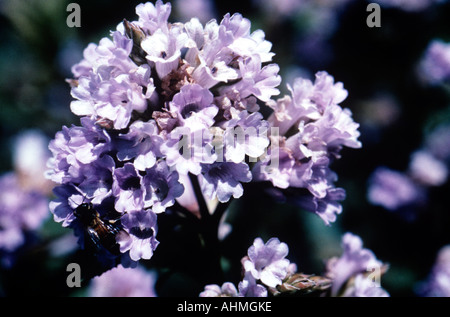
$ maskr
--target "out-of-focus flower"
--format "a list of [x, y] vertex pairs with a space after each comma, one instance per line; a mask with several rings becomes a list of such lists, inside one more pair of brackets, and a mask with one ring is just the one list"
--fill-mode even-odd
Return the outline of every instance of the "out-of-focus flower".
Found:
[[447, 163], [450, 161], [450, 125], [442, 124], [431, 131], [426, 137], [424, 148], [428, 151], [437, 159]]
[[181, 20], [185, 20], [185, 21], [189, 20], [193, 15], [202, 23], [206, 23], [210, 20], [216, 17], [214, 1], [210, 0], [175, 0], [174, 3], [174, 7], [175, 13], [179, 16]]
[[410, 177], [403, 173], [383, 167], [378, 167], [373, 173], [369, 181], [368, 196], [369, 201], [373, 204], [380, 205], [389, 210], [393, 211], [403, 207], [418, 205], [424, 202], [426, 198], [425, 189], [414, 182]]
[[26, 233], [32, 232], [38, 229], [44, 221], [50, 215], [48, 207], [48, 200], [46, 196], [35, 190], [24, 189], [21, 185], [17, 176], [14, 172], [9, 172], [0, 176], [0, 250], [11, 252], [18, 248], [26, 242]]
[[48, 148], [48, 139], [40, 130], [25, 130], [19, 134], [14, 138], [13, 149], [13, 161], [14, 171], [18, 176], [21, 187], [25, 190], [37, 191], [45, 195], [50, 193], [52, 185], [50, 181], [45, 178], [44, 173], [46, 169], [46, 164], [51, 154]]
[[[363, 247], [363, 243], [360, 237], [350, 233], [345, 233], [342, 238], [342, 244], [343, 254], [339, 257], [334, 257], [327, 261], [327, 276], [333, 280], [331, 291], [331, 296], [338, 296], [341, 292], [345, 296], [366, 296], [370, 295], [379, 296], [388, 294], [383, 290], [377, 290], [373, 291], [368, 288], [377, 288], [381, 287], [375, 283], [369, 278], [361, 275], [375, 268], [381, 273], [382, 263], [376, 258], [372, 251]], [[356, 278], [350, 289], [342, 289], [352, 276]], [[363, 280], [368, 278], [368, 282]], [[381, 276], [376, 277], [381, 279]]]
[[446, 182], [448, 174], [448, 170], [446, 165], [442, 161], [438, 160], [426, 150], [418, 150], [411, 155], [411, 160], [409, 166], [410, 173], [411, 177], [426, 186], [438, 186], [442, 185]]
[[278, 128], [279, 135], [271, 135], [272, 144], [266, 158], [256, 163], [253, 169], [254, 180], [270, 180], [274, 186], [281, 188], [303, 188], [309, 190], [310, 196], [298, 195], [292, 199], [307, 209], [320, 215], [327, 225], [336, 220], [335, 214], [340, 213], [341, 207], [337, 201], [342, 200], [344, 196], [341, 188], [337, 196], [333, 183], [337, 180], [337, 176], [329, 167], [332, 160], [340, 158], [340, 152], [343, 147], [360, 148], [358, 124], [353, 121], [350, 110], [341, 108], [338, 104], [348, 96], [341, 82], [335, 83], [333, 77], [324, 72], [318, 72], [314, 83], [300, 78], [295, 80], [293, 86], [288, 86], [292, 95], [268, 103], [274, 110], [268, 121], [272, 128]]
[[436, 261], [429, 276], [427, 280], [418, 287], [418, 291], [419, 295], [427, 297], [450, 297], [450, 246], [447, 245], [441, 248], [437, 256]]
[[436, 39], [430, 42], [419, 65], [419, 76], [423, 78], [432, 84], [436, 84], [450, 79], [450, 43], [443, 42], [442, 40]]
[[125, 268], [119, 265], [118, 267], [113, 268], [99, 276], [96, 277], [91, 280], [88, 292], [90, 297], [156, 297], [156, 293], [154, 287], [156, 280], [155, 273], [147, 271], [140, 267], [132, 268]]
[[375, 285], [373, 281], [369, 278], [363, 274], [359, 274], [354, 277], [354, 279], [351, 285], [345, 289], [345, 291], [342, 295], [342, 297], [388, 297], [390, 296], [388, 292], [382, 288]]

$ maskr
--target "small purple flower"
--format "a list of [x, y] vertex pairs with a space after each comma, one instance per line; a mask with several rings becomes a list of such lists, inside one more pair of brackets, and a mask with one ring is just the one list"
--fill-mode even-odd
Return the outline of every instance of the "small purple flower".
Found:
[[125, 268], [120, 265], [92, 279], [90, 283], [88, 293], [90, 297], [156, 297], [156, 293], [154, 288], [156, 280], [155, 273], [146, 271], [146, 270], [140, 267], [132, 268]]
[[146, 194], [145, 188], [142, 183], [142, 177], [131, 163], [126, 163], [123, 167], [115, 169], [113, 175], [112, 193], [116, 197], [115, 208], [118, 212], [123, 213], [131, 211], [139, 211], [143, 209], [144, 205], [144, 198]]
[[260, 112], [249, 113], [245, 110], [239, 112], [231, 110], [232, 118], [224, 124], [225, 130], [223, 136], [223, 145], [225, 148], [225, 157], [226, 161], [230, 161], [236, 163], [244, 162], [246, 155], [253, 159], [257, 158], [265, 153], [269, 144], [268, 131], [268, 123], [264, 120]]
[[241, 182], [247, 182], [251, 181], [251, 173], [247, 164], [245, 163], [221, 162], [216, 162], [211, 164], [202, 164], [200, 183], [203, 193], [211, 199], [217, 198], [220, 202], [227, 202], [231, 197], [238, 198], [243, 195], [243, 188]]
[[164, 31], [161, 29], [156, 30], [152, 35], [146, 37], [141, 44], [143, 50], [148, 54], [146, 57], [149, 61], [154, 63], [156, 71], [160, 79], [163, 79], [169, 73], [177, 68], [179, 63], [181, 60], [181, 50], [185, 45], [188, 38], [186, 34], [181, 29], [174, 25], [169, 31]]
[[136, 121], [130, 125], [128, 133], [119, 136], [117, 140], [117, 146], [118, 150], [117, 154], [117, 158], [122, 161], [126, 161], [134, 159], [133, 163], [136, 169], [143, 172], [145, 169], [153, 167], [156, 162], [157, 157], [161, 157], [160, 147], [163, 142], [162, 138], [158, 133], [158, 129], [154, 120], [146, 122]]
[[163, 4], [162, 0], [158, 0], [155, 4], [148, 2], [137, 5], [136, 9], [136, 13], [139, 17], [138, 24], [141, 28], [147, 31], [152, 34], [158, 29], [166, 30], [167, 26], [168, 19], [170, 15], [171, 11], [171, 4], [169, 3]]
[[389, 293], [381, 287], [374, 285], [374, 283], [371, 279], [367, 277], [362, 274], [355, 275], [355, 277], [352, 285], [346, 289], [342, 296], [343, 297], [390, 297]]
[[[290, 186], [291, 176], [294, 174], [293, 169], [295, 164], [299, 170], [302, 166], [306, 167], [306, 164], [296, 163], [291, 151], [285, 147], [278, 147], [272, 152], [273, 147], [270, 147], [265, 158], [256, 162], [256, 163], [252, 170], [254, 180], [261, 181], [270, 181], [275, 187], [285, 189]], [[274, 143], [276, 139], [272, 138], [271, 142]]]
[[179, 93], [175, 94], [170, 105], [170, 111], [176, 114], [181, 126], [186, 126], [192, 129], [201, 128], [208, 128], [214, 124], [214, 118], [218, 112], [218, 108], [213, 103], [213, 95], [209, 90], [204, 88], [197, 84], [187, 84], [182, 87]]
[[250, 271], [246, 271], [245, 274], [244, 279], [240, 282], [238, 286], [239, 292], [238, 296], [241, 297], [266, 297], [268, 296], [268, 292], [266, 288], [262, 285], [257, 283], [257, 279], [254, 276]]
[[280, 242], [277, 238], [270, 238], [265, 245], [261, 238], [256, 238], [253, 243], [253, 244], [248, 250], [248, 260], [244, 260], [244, 266], [245, 272], [248, 272], [254, 279], [259, 280], [266, 285], [270, 287], [275, 287], [281, 284], [283, 278], [286, 276], [288, 267], [290, 263], [289, 260], [285, 259], [288, 253], [288, 246], [284, 243]]
[[203, 291], [198, 295], [201, 297], [236, 297], [238, 296], [238, 292], [234, 284], [233, 284], [229, 282], [226, 282], [221, 286], [213, 284], [209, 285], [206, 285], [204, 291]]
[[157, 226], [157, 215], [150, 210], [142, 210], [138, 211], [133, 211], [125, 213], [121, 218], [121, 223], [128, 235], [121, 235], [115, 238], [120, 246], [120, 252], [123, 253], [129, 251], [130, 258], [134, 261], [137, 261], [141, 259], [150, 259], [153, 255], [153, 253], [160, 241], [156, 240]]
[[49, 149], [53, 153], [53, 157], [49, 159], [49, 164], [52, 169], [47, 174], [49, 178], [53, 181], [61, 184], [67, 182], [76, 182], [81, 183], [92, 171], [97, 161], [106, 153], [111, 150], [111, 140], [109, 135], [103, 130], [98, 127], [88, 118], [81, 118], [82, 127], [72, 126], [71, 128], [63, 127], [62, 131], [56, 132], [55, 139], [50, 142]]
[[333, 279], [333, 283], [331, 291], [331, 296], [336, 296], [349, 278], [357, 274], [367, 272], [368, 269], [375, 267], [381, 268], [382, 263], [378, 260], [376, 258], [372, 251], [364, 248], [362, 240], [357, 236], [347, 232], [342, 238], [342, 242], [343, 254], [338, 258], [333, 258], [328, 261], [327, 266], [327, 276]]
[[144, 176], [142, 181], [146, 191], [144, 198], [144, 207], [147, 208], [152, 207], [153, 212], [158, 213], [164, 212], [167, 207], [173, 206], [175, 199], [181, 196], [185, 189], [178, 179], [178, 173], [170, 170], [165, 161], [161, 161], [151, 168], [146, 170], [146, 175]]
[[336, 221], [337, 215], [342, 213], [342, 205], [338, 202], [345, 199], [346, 195], [345, 191], [341, 188], [328, 188], [325, 197], [321, 198], [309, 195], [303, 195], [299, 194], [293, 197], [289, 197], [288, 201], [292, 201], [292, 202], [308, 211], [312, 212], [316, 214], [323, 220], [326, 225], [330, 225], [332, 223]]
[[88, 77], [93, 73], [101, 73], [98, 68], [103, 65], [107, 65], [112, 76], [114, 77], [120, 74], [127, 73], [137, 66], [128, 57], [132, 49], [133, 42], [124, 36], [121, 32], [115, 31], [113, 34], [113, 42], [108, 38], [102, 38], [98, 44], [90, 43], [84, 51], [83, 54], [84, 59], [79, 63], [72, 67], [72, 71], [76, 78]]
[[389, 210], [393, 211], [403, 207], [420, 204], [425, 198], [425, 193], [423, 189], [414, 183], [414, 181], [404, 174], [384, 167], [378, 167], [373, 173], [370, 180], [370, 184], [368, 190], [368, 199], [373, 204], [380, 205]]
[[213, 136], [208, 129], [205, 129], [202, 123], [197, 122], [198, 127], [190, 128], [184, 126], [173, 129], [167, 137], [167, 141], [161, 146], [161, 152], [165, 155], [167, 164], [171, 167], [174, 167], [180, 174], [185, 175], [190, 172], [195, 175], [199, 175], [202, 169], [201, 163], [210, 164], [214, 162], [217, 156], [214, 152], [214, 148], [212, 144]]
[[62, 184], [64, 185], [57, 186], [52, 190], [57, 198], [50, 202], [49, 206], [54, 218], [55, 222], [62, 222], [62, 227], [69, 227], [75, 218], [74, 213], [75, 209], [84, 202], [84, 198], [82, 195], [74, 186], [66, 184]]
[[134, 78], [129, 74], [121, 74], [113, 78], [111, 76], [110, 69], [105, 66], [101, 66], [102, 74], [91, 74], [90, 77], [83, 77], [78, 80], [78, 85], [72, 89], [72, 96], [77, 99], [71, 102], [71, 109], [74, 114], [81, 116], [90, 116], [93, 120], [98, 118], [111, 121], [116, 129], [122, 129], [127, 127], [131, 119], [132, 112], [135, 111], [142, 113], [147, 109], [147, 100], [152, 94], [154, 90], [152, 79], [149, 78], [149, 69], [142, 66], [141, 69], [147, 73], [146, 78], [148, 82], [145, 88], [145, 93], [142, 85]]

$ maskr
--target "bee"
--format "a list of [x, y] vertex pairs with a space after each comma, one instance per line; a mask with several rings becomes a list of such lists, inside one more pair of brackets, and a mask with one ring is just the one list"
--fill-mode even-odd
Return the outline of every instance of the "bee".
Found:
[[120, 226], [117, 220], [111, 220], [102, 218], [99, 213], [95, 209], [92, 203], [81, 203], [74, 211], [74, 215], [82, 225], [86, 234], [92, 242], [98, 252], [102, 247], [114, 255], [119, 255], [120, 253], [119, 246], [116, 241], [116, 236], [120, 233], [127, 234]]

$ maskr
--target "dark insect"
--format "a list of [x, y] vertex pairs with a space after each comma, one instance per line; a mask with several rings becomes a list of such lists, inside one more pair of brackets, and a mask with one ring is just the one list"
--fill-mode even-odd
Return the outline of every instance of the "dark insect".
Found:
[[119, 255], [120, 253], [119, 246], [116, 241], [116, 236], [120, 233], [127, 234], [119, 225], [117, 220], [109, 220], [101, 218], [99, 213], [93, 207], [92, 203], [81, 203], [74, 211], [75, 216], [83, 226], [87, 235], [95, 247], [97, 251], [102, 247], [114, 255]]

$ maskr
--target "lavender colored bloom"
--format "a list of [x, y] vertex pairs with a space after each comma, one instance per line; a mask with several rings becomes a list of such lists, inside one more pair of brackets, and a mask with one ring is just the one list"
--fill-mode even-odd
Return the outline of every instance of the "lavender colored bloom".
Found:
[[264, 120], [260, 112], [249, 113], [245, 110], [238, 112], [233, 108], [231, 112], [231, 119], [224, 124], [223, 145], [226, 149], [224, 154], [227, 161], [230, 161], [235, 163], [244, 162], [246, 154], [247, 155], [254, 160], [265, 153], [269, 144], [268, 131], [268, 123]]
[[239, 292], [239, 297], [267, 297], [268, 295], [267, 288], [260, 284], [258, 284], [256, 279], [251, 272], [247, 271], [245, 274], [244, 279], [240, 282], [238, 286]]
[[156, 162], [157, 157], [161, 157], [160, 147], [163, 142], [162, 138], [158, 133], [158, 129], [155, 122], [152, 120], [147, 122], [136, 121], [130, 125], [128, 133], [119, 136], [117, 140], [117, 147], [118, 149], [117, 158], [122, 161], [127, 161], [131, 159], [135, 159], [133, 163], [136, 169], [143, 172], [145, 169], [153, 167]]
[[225, 95], [227, 91], [238, 91], [242, 98], [252, 95], [265, 102], [268, 102], [273, 95], [278, 95], [280, 91], [276, 88], [281, 82], [281, 78], [278, 74], [279, 70], [279, 66], [275, 64], [270, 64], [261, 68], [261, 61], [258, 55], [255, 55], [247, 59], [239, 62], [240, 76], [243, 78], [235, 84], [221, 89], [221, 93]]
[[425, 198], [425, 193], [423, 189], [416, 184], [405, 174], [382, 167], [378, 167], [373, 173], [369, 181], [368, 196], [369, 201], [373, 204], [380, 205], [385, 208], [392, 211], [396, 210], [400, 208], [421, 203]]
[[180, 125], [189, 127], [191, 130], [207, 128], [214, 124], [214, 118], [218, 112], [218, 108], [213, 103], [213, 94], [207, 89], [203, 88], [197, 84], [187, 84], [182, 87], [179, 93], [174, 96], [170, 105], [170, 110], [176, 114]]
[[21, 185], [17, 175], [13, 172], [9, 172], [0, 176], [0, 250], [11, 252], [18, 248], [26, 242], [25, 233], [37, 230], [49, 216], [48, 203], [48, 199], [41, 193], [35, 190], [24, 189]]
[[141, 211], [144, 207], [144, 198], [146, 194], [146, 191], [142, 181], [142, 177], [131, 163], [126, 163], [123, 167], [115, 169], [113, 175], [112, 193], [116, 197], [115, 208], [117, 211], [122, 213], [132, 211]]
[[127, 73], [137, 66], [128, 58], [128, 56], [132, 48], [132, 41], [128, 39], [118, 31], [113, 33], [113, 42], [108, 38], [102, 38], [98, 45], [93, 43], [89, 44], [83, 53], [84, 60], [72, 67], [72, 71], [76, 78], [89, 77], [91, 73], [100, 74], [99, 68], [105, 65], [109, 67], [110, 74], [114, 77], [120, 74]]
[[[291, 151], [287, 148], [283, 146], [277, 147], [272, 153], [272, 146], [268, 151], [266, 157], [256, 163], [252, 170], [253, 178], [256, 180], [261, 180], [270, 181], [276, 187], [285, 189], [290, 186], [290, 181], [294, 166], [296, 163]], [[271, 138], [272, 145], [273, 144], [278, 141], [278, 138]], [[297, 168], [306, 167], [306, 164], [297, 164]]]
[[450, 43], [446, 43], [441, 40], [436, 39], [431, 42], [427, 48], [423, 58], [419, 66], [420, 74], [424, 79], [433, 84], [439, 83], [450, 79]]
[[137, 23], [143, 30], [147, 31], [152, 35], [156, 30], [160, 29], [167, 30], [167, 22], [171, 12], [171, 4], [169, 3], [163, 4], [162, 0], [158, 0], [155, 4], [148, 2], [140, 4], [136, 7], [136, 13], [139, 17]]
[[140, 211], [134, 211], [128, 212], [121, 217], [121, 221], [123, 228], [130, 234], [126, 235], [122, 235], [116, 238], [118, 243], [120, 246], [120, 252], [124, 253], [129, 251], [130, 258], [134, 261], [137, 261], [141, 259], [150, 259], [159, 243], [156, 239], [157, 227], [157, 215], [150, 210], [142, 210]]
[[331, 295], [334, 296], [338, 295], [344, 285], [351, 277], [364, 272], [374, 267], [381, 268], [382, 264], [379, 260], [377, 260], [373, 252], [367, 249], [363, 248], [363, 242], [359, 237], [350, 233], [345, 233], [342, 238], [342, 243], [343, 254], [338, 258], [336, 257], [329, 260], [327, 264], [327, 276], [333, 279], [333, 283], [331, 291]]
[[427, 280], [421, 284], [418, 290], [419, 295], [427, 297], [450, 297], [450, 246], [448, 245], [441, 248], [438, 253], [435, 264], [434, 265]]
[[181, 196], [185, 189], [178, 179], [178, 173], [175, 171], [171, 171], [165, 162], [161, 161], [151, 168], [146, 170], [146, 174], [143, 178], [142, 182], [145, 188], [144, 205], [145, 208], [152, 208], [153, 212], [158, 213], [164, 212], [166, 208], [171, 206], [175, 203], [175, 199]]
[[439, 160], [435, 158], [432, 154], [425, 150], [418, 150], [411, 155], [411, 160], [409, 166], [411, 177], [426, 186], [438, 186], [442, 185], [446, 182], [448, 174], [448, 170], [446, 164]]
[[202, 129], [203, 125], [204, 124], [196, 122], [200, 127], [191, 129], [187, 127], [178, 127], [172, 130], [167, 137], [167, 141], [161, 146], [161, 152], [165, 155], [167, 164], [171, 167], [174, 167], [180, 174], [185, 175], [189, 172], [195, 175], [199, 175], [202, 169], [201, 164], [211, 164], [216, 160], [216, 156], [214, 152], [214, 148], [211, 142], [213, 138], [212, 134], [206, 129]]
[[[97, 44], [91, 44], [85, 49], [83, 61], [71, 68], [75, 78], [69, 81], [73, 98], [71, 109], [81, 120], [81, 126], [63, 127], [49, 146], [54, 158], [50, 159], [48, 177], [59, 185], [54, 190], [57, 198], [49, 204], [55, 220], [74, 230], [81, 248], [85, 246], [83, 222], [73, 213], [83, 204], [89, 204], [104, 221], [113, 220], [119, 231], [114, 237], [121, 253], [113, 256], [114, 264], [151, 258], [159, 243], [157, 239], [157, 218], [169, 208], [177, 209], [176, 201], [194, 214], [198, 212], [199, 202], [190, 180], [192, 176], [197, 177], [203, 195], [209, 203], [223, 203], [243, 195], [243, 182], [269, 180], [278, 188], [301, 192], [297, 203], [318, 214], [327, 224], [333, 222], [342, 209], [338, 202], [344, 198], [344, 191], [333, 186], [338, 177], [329, 167], [332, 161], [339, 158], [342, 147], [360, 148], [358, 125], [353, 121], [350, 110], [338, 106], [348, 95], [343, 85], [325, 72], [317, 72], [315, 82], [299, 79], [289, 86], [290, 95], [275, 101], [270, 98], [279, 94], [279, 65], [269, 63], [274, 55], [262, 29], [251, 32], [251, 22], [240, 14], [226, 14], [220, 22], [212, 20], [203, 25], [195, 17], [186, 23], [169, 23], [171, 5], [158, 0], [154, 4], [150, 2], [136, 6], [137, 21], [122, 21], [111, 34], [111, 39], [105, 37]], [[276, 287], [288, 273], [287, 246], [276, 238], [263, 243], [261, 239], [256, 239], [244, 264], [246, 273], [237, 290], [234, 285], [206, 286], [205, 294], [249, 296], [268, 296], [267, 287]], [[274, 108], [274, 114], [266, 121], [259, 109], [261, 101]], [[250, 168], [261, 155], [266, 157], [254, 166], [253, 176]], [[180, 214], [175, 209], [171, 216]], [[278, 127], [282, 135], [275, 134]]]
[[355, 277], [352, 285], [346, 289], [342, 296], [343, 297], [388, 297], [390, 296], [388, 292], [382, 288], [375, 285], [371, 279], [367, 277], [362, 274], [355, 275]]
[[156, 297], [156, 293], [154, 287], [156, 278], [155, 273], [146, 271], [146, 270], [140, 267], [134, 268], [125, 268], [122, 266], [118, 266], [92, 279], [89, 288], [88, 293], [90, 297]]
[[80, 205], [85, 202], [85, 199], [77, 188], [72, 185], [65, 184], [63, 185], [57, 186], [52, 190], [57, 198], [50, 202], [49, 206], [54, 218], [55, 222], [62, 222], [62, 226], [66, 227], [70, 226], [72, 222], [76, 219], [74, 214], [74, 210]]
[[186, 34], [182, 32], [182, 30], [174, 26], [168, 31], [164, 31], [161, 29], [156, 30], [153, 34], [144, 39], [141, 44], [143, 49], [148, 55], [146, 56], [149, 61], [154, 63], [159, 78], [162, 79], [169, 73], [177, 68], [181, 57], [181, 50], [185, 45], [188, 38]]
[[245, 260], [243, 264], [245, 271], [249, 273], [254, 279], [259, 280], [266, 285], [270, 287], [275, 287], [281, 283], [282, 279], [286, 276], [288, 267], [290, 263], [289, 260], [285, 259], [288, 253], [288, 246], [284, 243], [280, 242], [277, 238], [271, 238], [264, 244], [261, 238], [256, 238], [253, 243], [253, 244], [248, 250], [248, 260]]
[[97, 126], [88, 118], [81, 118], [82, 127], [72, 126], [71, 128], [63, 127], [62, 131], [56, 132], [55, 139], [50, 142], [49, 148], [53, 155], [48, 164], [52, 169], [47, 174], [49, 178], [53, 181], [61, 184], [67, 182], [76, 182], [80, 183], [95, 170], [95, 166], [111, 148], [111, 140], [108, 134]]
[[326, 194], [323, 198], [319, 198], [314, 196], [300, 194], [294, 197], [290, 198], [295, 204], [300, 206], [306, 210], [315, 213], [323, 220], [326, 225], [329, 225], [337, 220], [337, 215], [342, 213], [342, 205], [338, 202], [345, 199], [346, 194], [344, 189], [340, 188], [330, 188], [326, 190]]
[[204, 194], [211, 199], [217, 198], [220, 202], [227, 202], [232, 196], [235, 198], [240, 198], [243, 194], [243, 188], [241, 182], [247, 182], [251, 181], [251, 173], [247, 164], [243, 163], [223, 162], [217, 162], [210, 164], [202, 164], [202, 167], [200, 181], [200, 185]]
[[[129, 74], [121, 74], [113, 78], [112, 77], [110, 68], [103, 65], [98, 70], [102, 72], [98, 74], [91, 73], [89, 77], [81, 77], [78, 81], [78, 85], [72, 89], [72, 96], [77, 99], [71, 103], [71, 109], [74, 114], [81, 116], [89, 116], [93, 119], [100, 119], [110, 121], [116, 129], [123, 129], [130, 123], [132, 112], [135, 111], [142, 113], [147, 109], [147, 99], [150, 98], [154, 90], [153, 81], [149, 76], [149, 68], [141, 66], [133, 76]], [[135, 78], [136, 74], [141, 75], [137, 77], [139, 80]], [[146, 82], [143, 85], [141, 81]]]
[[229, 282], [226, 282], [221, 286], [213, 284], [209, 285], [206, 285], [204, 291], [203, 291], [198, 295], [201, 297], [236, 297], [238, 296], [238, 292], [234, 284], [233, 284]]

